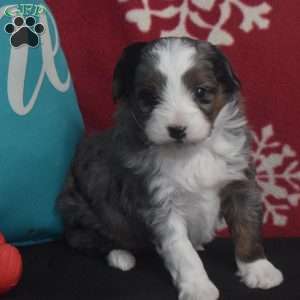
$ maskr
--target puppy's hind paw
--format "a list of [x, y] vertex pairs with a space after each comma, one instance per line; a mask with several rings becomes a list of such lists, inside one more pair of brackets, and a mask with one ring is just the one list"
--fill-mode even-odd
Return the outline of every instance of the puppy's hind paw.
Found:
[[240, 276], [242, 281], [250, 288], [270, 289], [279, 285], [283, 282], [283, 276], [281, 272], [276, 268], [266, 259], [260, 259], [256, 261], [251, 263], [237, 262], [239, 269], [238, 275]]
[[203, 244], [200, 244], [195, 246], [196, 251], [205, 251], [205, 248], [201, 245]]
[[113, 250], [108, 254], [107, 259], [107, 261], [110, 266], [121, 270], [124, 271], [128, 271], [132, 269], [135, 266], [136, 262], [135, 258], [130, 252], [123, 250]]
[[219, 297], [219, 292], [215, 285], [208, 279], [204, 279], [206, 280], [200, 280], [182, 285], [179, 296], [179, 300], [217, 300]]

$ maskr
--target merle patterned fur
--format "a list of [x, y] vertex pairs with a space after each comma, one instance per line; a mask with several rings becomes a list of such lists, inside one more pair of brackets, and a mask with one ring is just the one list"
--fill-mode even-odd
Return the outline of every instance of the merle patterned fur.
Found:
[[[225, 56], [215, 47], [205, 42], [188, 39], [165, 38], [147, 43], [136, 43], [126, 48], [115, 69], [113, 84], [113, 98], [119, 102], [115, 127], [104, 132], [84, 139], [80, 144], [64, 189], [58, 200], [58, 208], [63, 217], [66, 239], [71, 246], [87, 253], [103, 255], [115, 249], [136, 251], [155, 247], [162, 256], [179, 290], [179, 299], [218, 299], [217, 289], [207, 280], [203, 285], [192, 282], [204, 274], [192, 248], [199, 249], [213, 238], [216, 220], [224, 216], [228, 224], [235, 243], [237, 261], [244, 263], [253, 262], [265, 258], [260, 234], [262, 208], [259, 189], [255, 181], [255, 174], [250, 161], [250, 137], [242, 105], [239, 81]], [[181, 115], [176, 119], [175, 130], [182, 132], [173, 140], [164, 129], [174, 108], [171, 95], [177, 84], [170, 88], [170, 79], [177, 74], [162, 70], [159, 65], [169, 67], [168, 58], [177, 58], [176, 50], [191, 66], [186, 70], [183, 62], [176, 70], [184, 70], [180, 80], [182, 95], [186, 102], [181, 108], [193, 111], [193, 115], [204, 116], [202, 121]], [[196, 135], [205, 127], [202, 136]], [[184, 268], [195, 262], [197, 266]], [[174, 66], [180, 62], [174, 61]], [[179, 122], [185, 122], [184, 127]]]

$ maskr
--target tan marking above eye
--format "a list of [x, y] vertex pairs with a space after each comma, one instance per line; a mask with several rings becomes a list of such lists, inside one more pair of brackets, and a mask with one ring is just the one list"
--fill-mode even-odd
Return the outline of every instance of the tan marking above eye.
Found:
[[217, 117], [218, 113], [219, 113], [226, 103], [226, 98], [222, 91], [220, 87], [219, 87], [215, 96], [214, 97], [213, 101], [212, 114], [212, 120], [213, 120]]

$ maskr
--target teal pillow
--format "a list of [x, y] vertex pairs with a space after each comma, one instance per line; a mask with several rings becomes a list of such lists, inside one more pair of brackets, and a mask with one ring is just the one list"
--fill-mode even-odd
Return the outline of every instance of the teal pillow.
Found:
[[73, 156], [75, 148], [83, 132], [83, 124], [66, 61], [61, 49], [55, 21], [51, 13], [43, 1], [12, 1], [2, 0], [0, 4], [0, 142], [0, 232], [4, 233], [8, 241], [18, 244], [29, 244], [53, 239], [60, 235], [62, 228], [60, 220], [55, 210], [56, 197], [61, 190]]

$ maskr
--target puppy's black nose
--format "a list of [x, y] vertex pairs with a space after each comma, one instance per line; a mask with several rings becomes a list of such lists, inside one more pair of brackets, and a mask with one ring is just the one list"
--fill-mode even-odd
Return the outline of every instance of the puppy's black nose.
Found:
[[178, 141], [183, 139], [186, 135], [186, 127], [178, 126], [169, 126], [168, 129], [170, 137], [172, 137], [174, 139], [178, 140]]

